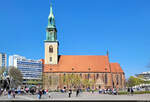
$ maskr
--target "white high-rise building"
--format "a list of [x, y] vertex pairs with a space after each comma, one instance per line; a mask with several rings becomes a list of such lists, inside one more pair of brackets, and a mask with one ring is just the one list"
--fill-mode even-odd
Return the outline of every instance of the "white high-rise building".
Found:
[[146, 80], [150, 80], [150, 71], [146, 72], [142, 72], [141, 74], [137, 74], [134, 76], [138, 76], [136, 77], [141, 76], [142, 76], [142, 78]]
[[6, 67], [7, 65], [7, 55], [4, 53], [0, 53], [0, 67]]
[[22, 56], [16, 55], [11, 55], [13, 56], [9, 56], [9, 66], [12, 66], [17, 68], [17, 60], [23, 60], [24, 59], [25, 61], [26, 58]]
[[13, 56], [9, 56], [9, 66], [15, 67], [19, 69], [21, 72], [23, 76], [24, 81], [29, 79], [40, 80], [42, 79], [42, 61], [38, 60], [36, 60], [26, 59], [25, 57], [17, 55], [11, 55]]

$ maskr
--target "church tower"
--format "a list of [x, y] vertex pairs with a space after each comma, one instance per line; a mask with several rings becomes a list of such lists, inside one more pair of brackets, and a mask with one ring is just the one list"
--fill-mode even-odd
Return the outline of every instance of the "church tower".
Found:
[[57, 30], [55, 24], [55, 18], [53, 14], [52, 5], [50, 7], [50, 13], [48, 17], [48, 25], [46, 30], [46, 34], [45, 47], [45, 64], [58, 64], [58, 47], [57, 34]]

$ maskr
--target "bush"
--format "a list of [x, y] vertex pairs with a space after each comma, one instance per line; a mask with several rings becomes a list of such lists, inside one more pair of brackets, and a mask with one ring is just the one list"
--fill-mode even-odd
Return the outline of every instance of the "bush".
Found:
[[[150, 94], [150, 91], [136, 91], [134, 92], [132, 93], [134, 94]], [[123, 95], [127, 94], [127, 92], [118, 92], [119, 95]]]

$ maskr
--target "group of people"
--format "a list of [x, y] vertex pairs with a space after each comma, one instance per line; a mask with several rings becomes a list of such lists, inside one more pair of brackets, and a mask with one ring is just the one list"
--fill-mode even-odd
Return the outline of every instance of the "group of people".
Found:
[[104, 94], [108, 94], [117, 95], [118, 93], [117, 89], [115, 88], [110, 89], [112, 88], [106, 88], [108, 89], [99, 89], [99, 94], [103, 93]]
[[11, 89], [13, 90], [5, 90], [7, 89], [4, 90], [0, 88], [0, 97], [3, 93], [4, 97], [6, 95], [8, 95], [8, 99], [15, 98], [16, 93], [15, 90]]
[[[47, 94], [50, 99], [52, 96], [51, 92], [52, 91], [48, 90], [40, 89], [42, 90], [38, 90], [37, 96], [39, 100], [40, 99], [42, 98], [42, 95], [46, 95]], [[71, 88], [68, 90], [64, 89], [60, 90], [60, 91], [64, 93], [68, 93], [68, 97], [71, 98], [73, 91]], [[82, 91], [79, 89], [77, 89], [76, 92], [76, 97], [78, 97], [80, 92]], [[62, 90], [63, 90], [64, 91], [62, 91]]]
[[127, 90], [128, 95], [131, 95], [129, 94], [133, 95], [134, 91], [132, 87], [128, 87]]
[[[81, 92], [81, 89], [77, 88], [79, 89], [76, 89], [76, 97], [78, 97], [80, 92]], [[72, 89], [69, 89], [68, 95], [70, 99], [72, 93]]]
[[15, 90], [8, 90], [8, 97], [9, 99], [14, 98], [15, 98], [16, 92], [15, 94]]
[[[41, 99], [42, 95], [48, 95], [49, 98], [53, 97], [51, 95], [51, 91], [47, 89], [40, 89], [30, 88], [32, 89], [28, 88], [25, 88], [24, 91], [25, 94], [29, 94], [29, 93], [33, 95], [35, 95], [35, 93], [38, 97], [38, 99]], [[11, 98], [15, 98], [16, 93], [17, 94], [21, 94], [21, 90], [15, 91], [17, 90], [11, 89], [13, 90], [6, 90], [8, 91], [1, 89], [0, 90], [0, 97], [2, 94], [7, 95], [8, 95], [9, 100]], [[68, 93], [68, 95], [69, 99], [72, 95], [73, 91], [77, 92], [76, 93], [76, 96], [77, 98], [82, 91], [83, 90], [79, 88], [75, 89], [72, 90], [71, 88], [69, 89], [63, 88], [65, 89], [61, 89], [60, 92], [64, 93]], [[116, 95], [118, 94], [118, 90], [115, 88], [114, 88], [110, 89], [112, 88], [102, 89], [101, 88], [98, 90], [99, 94], [107, 94]], [[132, 96], [134, 91], [132, 87], [128, 87], [127, 90], [128, 95], [129, 95], [131, 94]], [[95, 89], [87, 89], [87, 92], [91, 92], [94, 93], [95, 91]]]

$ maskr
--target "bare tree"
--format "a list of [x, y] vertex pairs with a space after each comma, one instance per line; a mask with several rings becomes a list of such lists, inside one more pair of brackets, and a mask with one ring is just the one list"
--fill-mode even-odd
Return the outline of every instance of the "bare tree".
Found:
[[3, 77], [3, 74], [6, 69], [5, 67], [0, 67], [0, 77], [1, 81]]
[[10, 80], [10, 87], [12, 88], [17, 87], [17, 86], [22, 84], [23, 78], [22, 80], [22, 75], [20, 70], [14, 67], [10, 67], [8, 72]]

